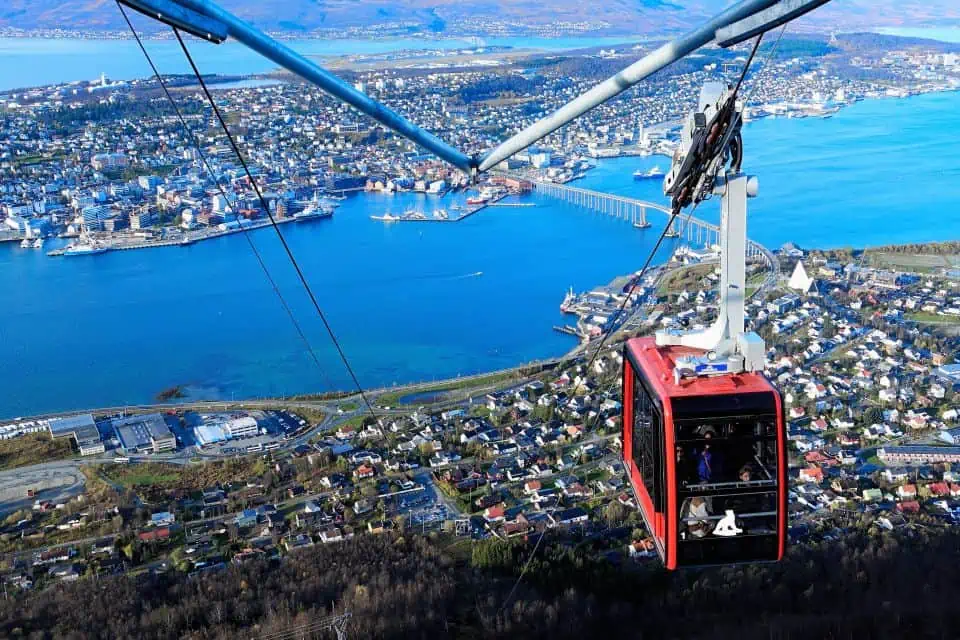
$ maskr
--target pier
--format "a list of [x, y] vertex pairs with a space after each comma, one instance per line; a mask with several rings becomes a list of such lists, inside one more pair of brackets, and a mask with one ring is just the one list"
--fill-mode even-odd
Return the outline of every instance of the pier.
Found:
[[[119, 251], [180, 246], [188, 246], [201, 241], [264, 228], [272, 226], [274, 223], [268, 220], [261, 220], [256, 222], [226, 229], [205, 230], [173, 239], [146, 239], [140, 240], [125, 238], [105, 244], [108, 251]], [[66, 246], [46, 252], [48, 256], [55, 257], [65, 255]], [[275, 223], [279, 225], [297, 221], [292, 217], [275, 219]]]
[[[536, 206], [536, 203], [512, 202], [501, 202], [512, 194], [503, 194], [496, 198], [482, 204], [469, 206], [460, 216], [453, 218], [439, 218], [423, 214], [422, 216], [411, 216], [407, 217], [401, 216], [395, 219], [384, 221], [389, 223], [398, 222], [422, 222], [445, 223], [454, 223], [462, 221], [474, 215], [487, 207], [531, 207]], [[373, 218], [376, 220], [383, 220], [379, 218]]]

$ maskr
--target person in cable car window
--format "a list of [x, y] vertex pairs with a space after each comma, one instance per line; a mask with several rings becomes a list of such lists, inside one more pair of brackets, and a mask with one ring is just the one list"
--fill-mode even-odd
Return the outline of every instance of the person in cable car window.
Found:
[[753, 467], [749, 464], [745, 464], [740, 470], [738, 475], [740, 482], [749, 482], [752, 480], [753, 472]]
[[700, 482], [705, 483], [715, 482], [720, 477], [722, 464], [721, 458], [715, 448], [712, 447], [710, 441], [713, 437], [714, 433], [713, 429], [708, 427], [703, 431], [702, 436], [706, 441], [698, 457], [698, 462], [697, 469]]
[[676, 446], [676, 461], [677, 475], [681, 485], [696, 483], [698, 474], [696, 462], [693, 455], [688, 453], [682, 446]]
[[702, 497], [693, 497], [686, 502], [685, 509], [685, 513], [681, 515], [687, 521], [687, 529], [691, 536], [698, 538], [706, 536], [709, 532], [709, 518], [710, 514], [708, 502]]

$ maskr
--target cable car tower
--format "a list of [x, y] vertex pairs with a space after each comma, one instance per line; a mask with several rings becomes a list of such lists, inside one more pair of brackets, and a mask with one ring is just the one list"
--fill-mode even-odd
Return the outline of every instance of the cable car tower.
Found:
[[220, 114], [181, 36], [182, 31], [216, 44], [234, 39], [477, 179], [479, 175], [676, 61], [711, 43], [726, 48], [757, 38], [737, 86], [705, 85], [696, 109], [684, 123], [680, 144], [663, 187], [674, 203], [671, 217], [635, 282], [639, 282], [681, 210], [718, 195], [721, 200], [721, 270], [719, 318], [703, 331], [662, 331], [652, 337], [629, 339], [624, 348], [623, 391], [623, 459], [641, 511], [665, 567], [779, 560], [786, 546], [786, 438], [780, 394], [763, 375], [764, 344], [756, 334], [744, 332], [746, 221], [747, 200], [758, 193], [758, 181], [742, 173], [741, 107], [736, 98], [764, 34], [824, 4], [829, 0], [741, 0], [688, 33], [665, 44], [484, 154], [467, 155], [210, 0], [115, 0], [122, 11], [123, 4], [172, 28], [216, 115]]

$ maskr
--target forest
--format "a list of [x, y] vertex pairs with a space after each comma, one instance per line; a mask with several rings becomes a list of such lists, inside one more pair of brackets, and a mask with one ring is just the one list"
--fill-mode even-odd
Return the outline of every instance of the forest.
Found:
[[[157, 638], [225, 639], [288, 632], [335, 610], [352, 612], [348, 628], [349, 638], [580, 638], [608, 636], [622, 638], [833, 638], [955, 638], [960, 615], [952, 602], [960, 583], [953, 561], [960, 547], [960, 532], [952, 528], [930, 528], [915, 522], [889, 532], [876, 527], [836, 529], [819, 542], [794, 546], [782, 563], [665, 573], [652, 562], [613, 562], [589, 550], [589, 544], [563, 544], [547, 535], [527, 567], [534, 541], [460, 541], [460, 553], [424, 537], [362, 536], [340, 544], [312, 547], [280, 559], [261, 559], [190, 578], [177, 572], [135, 578], [119, 576], [63, 584], [38, 592], [12, 593], [0, 603], [0, 636], [10, 638]], [[512, 590], [524, 565], [528, 568], [516, 591]], [[334, 637], [299, 634], [290, 637]]]

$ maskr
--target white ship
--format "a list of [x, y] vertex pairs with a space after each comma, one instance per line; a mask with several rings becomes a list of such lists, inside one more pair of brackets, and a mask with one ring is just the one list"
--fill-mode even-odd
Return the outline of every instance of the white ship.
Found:
[[85, 241], [69, 244], [63, 252], [63, 256], [69, 256], [95, 255], [107, 252], [110, 249]]
[[370, 216], [371, 219], [386, 222], [391, 222], [395, 221], [400, 220], [400, 217], [392, 215], [390, 213], [386, 213], [381, 216], [376, 216], [374, 215]]
[[572, 313], [574, 307], [578, 301], [578, 296], [574, 292], [572, 286], [566, 294], [563, 301], [560, 306], [560, 311], [564, 313]]
[[643, 172], [639, 169], [633, 173], [634, 180], [656, 179], [665, 176], [664, 172], [661, 170], [659, 166], [655, 166], [647, 172]]
[[299, 223], [313, 220], [329, 218], [333, 216], [334, 210], [331, 206], [324, 204], [318, 204], [310, 203], [304, 210], [293, 215], [294, 220]]

